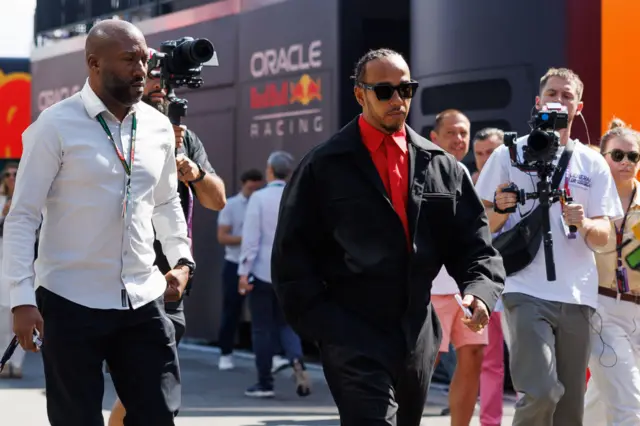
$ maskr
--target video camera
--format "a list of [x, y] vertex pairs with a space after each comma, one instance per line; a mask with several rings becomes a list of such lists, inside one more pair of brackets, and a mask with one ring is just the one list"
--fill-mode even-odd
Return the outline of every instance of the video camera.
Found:
[[[532, 130], [527, 139], [527, 144], [522, 147], [522, 161], [518, 160], [516, 141], [519, 136], [514, 132], [504, 132], [504, 143], [510, 152], [512, 166], [526, 173], [537, 172], [539, 179], [536, 191], [528, 193], [512, 183], [501, 191], [515, 194], [517, 202], [523, 205], [530, 199], [538, 199], [543, 210], [542, 219], [542, 229], [548, 281], [555, 281], [556, 276], [552, 248], [553, 243], [550, 228], [549, 212], [551, 204], [558, 201], [569, 205], [573, 200], [565, 190], [551, 187], [551, 178], [558, 167], [552, 163], [556, 158], [560, 144], [558, 131], [568, 127], [568, 113], [562, 105], [557, 103], [546, 104], [545, 110], [537, 111], [529, 123]], [[576, 226], [570, 226], [568, 238], [575, 239], [577, 231]], [[515, 213], [516, 206], [500, 212], [505, 213]]]
[[[519, 162], [512, 158], [514, 166], [525, 172], [536, 172], [540, 173], [541, 169], [553, 169], [552, 163], [556, 156], [560, 144], [558, 131], [567, 128], [568, 124], [568, 113], [561, 108], [560, 104], [548, 104], [548, 110], [538, 111], [529, 123], [532, 129], [527, 139], [527, 143], [523, 148], [523, 161]], [[505, 132], [504, 137], [504, 144], [511, 149], [518, 137], [517, 133], [513, 132]]]
[[219, 66], [218, 59], [213, 45], [207, 38], [195, 39], [191, 37], [184, 37], [179, 39], [162, 42], [159, 52], [152, 48], [148, 65], [150, 78], [160, 78], [162, 88], [166, 90], [167, 98], [169, 102], [167, 114], [172, 124], [179, 125], [186, 114], [188, 100], [176, 97], [175, 88], [186, 86], [193, 89], [201, 87], [203, 83], [201, 76], [203, 66]]

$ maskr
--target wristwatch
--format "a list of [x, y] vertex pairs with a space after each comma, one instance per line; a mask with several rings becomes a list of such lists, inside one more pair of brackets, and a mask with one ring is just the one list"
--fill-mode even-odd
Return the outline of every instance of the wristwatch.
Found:
[[189, 269], [189, 279], [191, 279], [195, 273], [196, 265], [195, 263], [185, 258], [180, 258], [177, 262], [173, 269], [175, 269], [181, 266], [187, 266]]
[[196, 163], [197, 166], [199, 170], [199, 174], [198, 177], [191, 181], [189, 182], [192, 183], [196, 183], [202, 180], [203, 180], [206, 175], [206, 172], [202, 167], [200, 163]]

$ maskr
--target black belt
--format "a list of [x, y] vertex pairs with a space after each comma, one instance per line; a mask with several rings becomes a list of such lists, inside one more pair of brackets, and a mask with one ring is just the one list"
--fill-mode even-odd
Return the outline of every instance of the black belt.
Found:
[[[598, 286], [598, 293], [604, 296], [617, 299], [618, 297], [618, 292], [614, 289]], [[640, 295], [636, 295], [628, 293], [623, 293], [619, 295], [621, 300], [629, 302], [640, 305]]]

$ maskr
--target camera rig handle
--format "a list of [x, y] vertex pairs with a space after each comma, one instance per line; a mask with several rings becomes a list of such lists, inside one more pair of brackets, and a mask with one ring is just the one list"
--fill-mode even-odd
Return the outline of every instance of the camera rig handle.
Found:
[[[516, 203], [525, 204], [527, 199], [527, 195], [525, 191], [517, 187], [515, 183], [511, 182], [506, 188], [502, 188], [501, 192], [506, 193], [512, 193], [516, 195]], [[493, 203], [494, 211], [501, 214], [514, 213], [516, 210], [516, 206], [511, 207], [503, 210], [498, 208], [495, 197], [497, 196], [494, 193], [494, 201]]]
[[[561, 199], [563, 204], [564, 204], [568, 205], [573, 203], [573, 198], [567, 194], [566, 190], [562, 190]], [[569, 225], [569, 236], [567, 236], [571, 239], [575, 239], [576, 238], [577, 228], [575, 225]]]
[[182, 118], [186, 116], [188, 105], [188, 100], [179, 98], [175, 94], [173, 87], [167, 84], [167, 92], [168, 108], [167, 115], [171, 123], [176, 126], [181, 126]]

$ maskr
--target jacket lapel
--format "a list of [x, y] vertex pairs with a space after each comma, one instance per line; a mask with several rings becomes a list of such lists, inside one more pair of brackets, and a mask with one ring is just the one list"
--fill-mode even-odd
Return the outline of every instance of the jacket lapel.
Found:
[[364, 175], [374, 186], [379, 193], [390, 203], [392, 203], [390, 197], [386, 190], [375, 165], [372, 160], [369, 152], [363, 143], [359, 143], [359, 145], [355, 150], [355, 161], [359, 169]]
[[356, 166], [361, 173], [388, 202], [391, 207], [392, 205], [390, 197], [386, 190], [370, 154], [362, 140], [358, 124], [358, 116], [353, 120], [342, 129], [338, 135], [342, 140], [343, 148], [351, 152]]
[[406, 126], [407, 134], [407, 141], [409, 156], [409, 194], [407, 206], [407, 215], [409, 223], [410, 234], [413, 242], [420, 213], [420, 209], [422, 204], [422, 195], [424, 190], [427, 168], [429, 162], [431, 158], [431, 154], [416, 144], [420, 140], [420, 136], [408, 126]]

